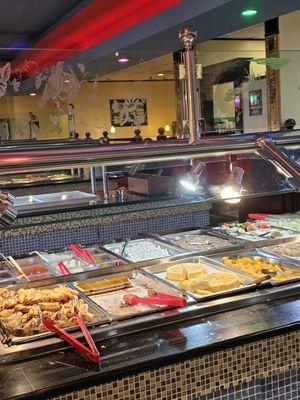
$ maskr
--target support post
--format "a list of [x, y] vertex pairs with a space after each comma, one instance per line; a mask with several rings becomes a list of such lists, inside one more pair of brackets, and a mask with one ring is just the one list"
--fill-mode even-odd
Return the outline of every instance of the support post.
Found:
[[195, 56], [193, 46], [193, 44], [197, 36], [197, 31], [190, 26], [186, 26], [181, 30], [179, 34], [179, 38], [182, 42], [185, 48], [184, 58], [185, 62], [185, 71], [187, 86], [187, 94], [188, 112], [190, 135], [190, 144], [196, 144], [200, 143], [201, 131], [200, 121], [201, 117], [200, 104], [199, 99], [200, 97], [197, 92], [196, 78], [195, 63]]
[[107, 176], [106, 166], [103, 166], [101, 167], [102, 171], [102, 178], [103, 190], [103, 194], [104, 202], [107, 202], [109, 198], [109, 188]]

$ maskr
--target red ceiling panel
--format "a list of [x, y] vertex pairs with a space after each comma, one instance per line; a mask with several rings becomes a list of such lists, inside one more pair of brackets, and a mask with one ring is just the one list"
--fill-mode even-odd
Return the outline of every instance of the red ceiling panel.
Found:
[[[39, 66], [42, 69], [60, 60], [66, 59], [81, 50], [85, 50], [114, 36], [147, 19], [181, 2], [181, 0], [94, 0], [85, 7], [56, 27], [32, 46], [34, 50], [28, 51], [20, 56], [15, 60], [14, 67], [15, 71], [24, 62], [24, 58], [35, 61]], [[29, 76], [34, 71], [28, 71]]]

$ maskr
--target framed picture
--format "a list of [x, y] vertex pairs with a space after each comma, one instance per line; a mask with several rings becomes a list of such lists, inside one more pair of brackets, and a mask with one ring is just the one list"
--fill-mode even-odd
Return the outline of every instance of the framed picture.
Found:
[[249, 116], [261, 116], [263, 113], [262, 92], [262, 90], [260, 89], [256, 89], [258, 90], [253, 90], [249, 91]]
[[128, 98], [124, 99], [114, 99], [110, 100], [111, 124], [116, 127], [135, 126], [139, 126], [148, 125], [147, 106], [145, 98]]

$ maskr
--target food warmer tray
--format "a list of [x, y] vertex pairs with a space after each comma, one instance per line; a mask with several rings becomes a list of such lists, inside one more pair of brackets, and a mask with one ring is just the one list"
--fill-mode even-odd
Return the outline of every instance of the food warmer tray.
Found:
[[133, 263], [148, 262], [153, 260], [157, 260], [166, 257], [170, 257], [187, 253], [189, 252], [184, 250], [176, 246], [169, 243], [160, 241], [155, 238], [149, 237], [139, 239], [133, 239], [129, 242], [128, 246], [133, 245], [137, 245], [140, 243], [151, 243], [159, 247], [168, 251], [169, 255], [165, 256], [143, 259], [137, 261], [133, 261], [124, 255], [120, 254], [125, 242], [112, 243], [106, 244], [102, 246], [104, 250], [110, 252], [117, 257], [122, 259], [129, 263]]
[[284, 247], [287, 245], [289, 246], [294, 244], [300, 248], [300, 236], [296, 236], [290, 241], [285, 243], [273, 244], [269, 246], [263, 247], [258, 250], [261, 254], [272, 257], [277, 258], [280, 260], [285, 261], [291, 263], [300, 263], [300, 256], [297, 257], [281, 254], [274, 251], [272, 250], [276, 247]]
[[[248, 242], [241, 239], [235, 238], [231, 236], [229, 237], [210, 230], [209, 231], [205, 230], [198, 229], [198, 230], [185, 231], [168, 234], [152, 235], [161, 241], [169, 243], [178, 247], [186, 252], [196, 252], [205, 255], [214, 254], [218, 252], [225, 252], [223, 251], [239, 248]], [[205, 250], [201, 250], [195, 244], [194, 248], [192, 244], [189, 248], [185, 248], [176, 242], [182, 239], [187, 236], [193, 236], [198, 238], [202, 236], [208, 236], [212, 238], [218, 238], [222, 239], [228, 243], [228, 245], [222, 247], [216, 248], [212, 248]]]
[[99, 197], [95, 195], [88, 193], [80, 191], [66, 191], [64, 192], [52, 193], [36, 195], [22, 196], [16, 197], [14, 204], [14, 206], [18, 211], [23, 212], [30, 212], [34, 210], [44, 211], [53, 209], [53, 207], [58, 208], [63, 208], [84, 205], [93, 205], [99, 203]]
[[[136, 269], [131, 271], [110, 275], [109, 278], [112, 278], [125, 275], [131, 281], [133, 286], [131, 288], [121, 289], [113, 291], [108, 291], [103, 293], [97, 294], [97, 292], [83, 292], [92, 302], [96, 303], [99, 308], [107, 313], [113, 320], [117, 321], [155, 313], [159, 313], [173, 307], [165, 306], [149, 306], [141, 305], [142, 311], [137, 311], [134, 307], [138, 307], [140, 306], [126, 306], [120, 308], [120, 313], [124, 312], [123, 315], [118, 314], [110, 309], [106, 309], [103, 303], [97, 303], [97, 300], [101, 297], [105, 300], [109, 301], [115, 298], [117, 304], [122, 301], [123, 295], [130, 293], [134, 293], [134, 289], [135, 285], [142, 286], [153, 289], [158, 292], [169, 294], [175, 296], [186, 297], [187, 302], [187, 306], [195, 303], [194, 298], [185, 294], [177, 288], [157, 278], [156, 276], [148, 274]], [[95, 278], [84, 281], [74, 282], [73, 285], [77, 290], [81, 291], [80, 284], [87, 282], [102, 279]], [[187, 307], [180, 307], [180, 309], [184, 309]]]
[[[299, 269], [299, 275], [294, 278], [283, 280], [282, 281], [271, 279], [268, 281], [274, 286], [279, 286], [287, 283], [296, 282], [300, 280], [300, 264], [292, 263], [288, 261], [284, 260], [279, 260], [278, 257], [273, 257], [269, 255], [263, 254], [261, 253], [260, 249], [256, 249], [246, 252], [245, 251], [225, 252], [221, 254], [218, 254], [210, 259], [214, 260], [224, 267], [232, 270], [233, 271], [238, 271], [239, 273], [243, 272], [230, 266], [225, 264], [221, 261], [223, 257], [261, 257], [270, 262], [275, 262], [280, 263], [285, 270], [293, 269], [294, 270]], [[248, 275], [254, 277], [256, 280], [258, 277], [257, 275], [248, 273]], [[248, 272], [244, 272], [246, 274]]]
[[[163, 262], [143, 267], [142, 271], [150, 276], [155, 276], [162, 281], [182, 292], [187, 294], [198, 301], [207, 301], [226, 296], [230, 296], [239, 293], [257, 289], [257, 285], [250, 283], [258, 278], [256, 276], [237, 271], [218, 262], [202, 256], [195, 256], [191, 257], [185, 257], [175, 261]], [[182, 264], [183, 263], [200, 263], [205, 265], [209, 274], [217, 272], [233, 272], [240, 280], [241, 284], [239, 288], [231, 289], [207, 295], [199, 295], [180, 288], [179, 283], [166, 279], [166, 269], [174, 265]]]
[[275, 227], [278, 232], [286, 233], [287, 234], [280, 237], [271, 237], [266, 235], [270, 233], [270, 230], [265, 232], [260, 235], [253, 235], [250, 233], [241, 233], [231, 234], [227, 232], [219, 227], [215, 227], [210, 229], [209, 230], [210, 233], [216, 234], [221, 237], [229, 239], [233, 239], [240, 240], [246, 242], [255, 243], [265, 240], [273, 240], [293, 237], [296, 233], [289, 229], [289, 230], [283, 228]]
[[[30, 342], [35, 341], [49, 337], [55, 336], [55, 333], [49, 331], [49, 332], [38, 333], [33, 335], [21, 336], [16, 336], [10, 333], [3, 322], [0, 318], [0, 326], [2, 330], [9, 345], [17, 345]], [[98, 319], [90, 323], [87, 322], [85, 323], [87, 327], [95, 327], [101, 325], [107, 324], [111, 322], [111, 318], [106, 312], [102, 310], [95, 304], [86, 296], [78, 290], [78, 297], [84, 300], [89, 306], [89, 312], [92, 312]], [[61, 285], [41, 286], [36, 286], [35, 289], [53, 289], [59, 286], [67, 286], [73, 289], [72, 285], [66, 285], [59, 284]], [[73, 326], [68, 328], [64, 328], [64, 330], [69, 332], [78, 330], [79, 326]], [[17, 290], [23, 287], [21, 286], [17, 287], [14, 287], [13, 290]]]
[[10, 260], [1, 253], [0, 254], [0, 287], [6, 287], [21, 284], [26, 282], [27, 281], [24, 276], [14, 265]]

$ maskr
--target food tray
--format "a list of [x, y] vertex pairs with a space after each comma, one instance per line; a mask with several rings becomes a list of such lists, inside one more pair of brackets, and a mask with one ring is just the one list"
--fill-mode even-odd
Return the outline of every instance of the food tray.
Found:
[[[159, 279], [173, 287], [185, 293], [199, 301], [204, 301], [209, 300], [227, 295], [231, 295], [241, 292], [258, 287], [250, 282], [256, 278], [256, 277], [246, 274], [237, 271], [226, 267], [222, 264], [218, 262], [214, 261], [202, 256], [196, 256], [192, 257], [183, 258], [180, 260], [166, 263], [162, 263], [144, 267], [143, 266], [142, 271], [155, 276]], [[223, 291], [217, 292], [212, 294], [204, 295], [200, 295], [183, 289], [179, 287], [179, 282], [170, 280], [166, 278], [167, 273], [167, 269], [172, 266], [181, 264], [184, 263], [200, 263], [205, 265], [209, 274], [217, 272], [232, 272], [239, 278], [240, 282], [240, 287]]]
[[24, 257], [19, 258], [9, 257], [8, 258], [18, 271], [22, 274], [26, 281], [33, 281], [45, 279], [49, 278], [53, 278], [55, 275], [54, 271], [51, 268], [40, 256], [39, 254], [35, 254], [34, 256]]
[[25, 278], [15, 266], [11, 261], [10, 259], [6, 257], [1, 253], [0, 254], [0, 287], [6, 286], [5, 287], [19, 284], [24, 283], [27, 281]]
[[[252, 242], [264, 240], [288, 237], [295, 235], [295, 232], [281, 228], [274, 228], [260, 229], [259, 231], [249, 232], [228, 232], [227, 230], [220, 227], [215, 227], [211, 229], [211, 232], [220, 235], [225, 238], [232, 238]], [[274, 235], [274, 230], [279, 235], [272, 236], [272, 231]]]
[[98, 247], [92, 247], [90, 248], [86, 248], [93, 256], [96, 260], [96, 263], [92, 265], [94, 265], [98, 268], [105, 268], [114, 266], [118, 266], [128, 264], [125, 261], [110, 253], [106, 252], [102, 249]]
[[[151, 238], [145, 238], [143, 239], [138, 239], [132, 240], [128, 243], [127, 252], [122, 257], [120, 254], [125, 242], [121, 242], [108, 244], [104, 245], [104, 248], [114, 253], [117, 257], [121, 257], [128, 262], [137, 262], [150, 260], [179, 255], [184, 253], [184, 251], [176, 246]], [[144, 254], [138, 257], [138, 253], [134, 253], [134, 257], [128, 256], [128, 251], [138, 249], [140, 245], [144, 247]], [[154, 246], [160, 248], [160, 253], [155, 255], [154, 253], [151, 254], [147, 249], [147, 244], [149, 250], [149, 246]]]
[[[193, 252], [197, 251], [202, 253], [207, 254], [218, 251], [223, 251], [229, 247], [240, 245], [243, 243], [242, 241], [237, 239], [225, 237], [216, 233], [212, 232], [203, 232], [203, 230], [191, 230], [193, 231], [188, 231], [165, 235], [160, 235], [159, 238], [164, 241], [167, 241], [185, 250], [186, 251]], [[191, 242], [188, 244], [182, 243], [181, 245], [180, 241], [184, 241], [186, 239]], [[204, 243], [196, 243], [202, 238]], [[222, 241], [224, 245], [220, 246], [217, 246], [217, 243], [221, 244]], [[215, 247], [213, 244], [214, 240], [216, 243]], [[196, 242], [193, 246], [193, 239]]]
[[[281, 244], [264, 247], [259, 249], [258, 252], [264, 255], [269, 256], [280, 259], [280, 260], [288, 262], [296, 263], [300, 263], [300, 241], [296, 241], [292, 242], [284, 243]], [[299, 250], [299, 256], [293, 256], [289, 255], [281, 254], [274, 250], [279, 249], [289, 248], [290, 247], [297, 247]]]
[[96, 264], [91, 264], [86, 262], [76, 255], [71, 251], [63, 251], [59, 252], [53, 253], [40, 252], [38, 253], [40, 256], [50, 267], [57, 275], [61, 275], [60, 268], [59, 270], [58, 263], [60, 261], [62, 261], [70, 271], [71, 274], [75, 274], [77, 273], [90, 271], [98, 268]]
[[[226, 268], [230, 268], [234, 271], [243, 272], [236, 268], [228, 266], [222, 262], [222, 258], [225, 257], [233, 258], [234, 257], [260, 257], [265, 259], [266, 261], [271, 262], [279, 263], [286, 271], [293, 269], [294, 270], [299, 270], [299, 276], [295, 275], [295, 276], [289, 279], [282, 280], [270, 279], [269, 281], [272, 285], [276, 286], [284, 284], [288, 282], [292, 282], [300, 280], [300, 265], [294, 264], [290, 262], [283, 260], [279, 260], [279, 258], [266, 255], [261, 253], [260, 250], [253, 250], [247, 252], [243, 251], [228, 253], [224, 253], [212, 258], [213, 260], [218, 262]], [[251, 276], [257, 278], [262, 275], [248, 274]], [[244, 272], [246, 274], [248, 272]]]
[[[12, 334], [10, 330], [6, 326], [4, 321], [0, 318], [0, 325], [2, 329], [8, 338], [9, 342], [12, 344], [20, 344], [38, 340], [48, 337], [55, 336], [55, 333], [51, 332], [35, 333], [31, 335], [23, 335], [20, 329], [20, 335]], [[107, 314], [94, 304], [90, 299], [85, 296], [79, 291], [77, 291], [79, 299], [83, 299], [85, 303], [87, 303], [89, 307], [89, 312], [93, 313], [96, 317], [94, 321], [89, 323], [87, 321], [85, 326], [90, 327], [97, 326], [103, 324], [109, 323], [110, 319]], [[53, 289], [59, 286], [71, 287], [71, 285], [53, 285], [49, 286], [41, 286], [35, 289]], [[77, 326], [73, 326], [63, 329], [67, 331], [74, 331], [78, 329], [78, 324]]]
[[[151, 288], [158, 292], [160, 292], [176, 296], [183, 296], [182, 292], [177, 289], [158, 279], [154, 276], [149, 276], [138, 270], [133, 270], [133, 271], [110, 275], [103, 279], [116, 277], [122, 275], [128, 277], [132, 285], [132, 288], [121, 289], [99, 294], [92, 294], [87, 292], [86, 295], [102, 309], [104, 309], [114, 320], [121, 320], [133, 317], [162, 311], [171, 307], [157, 305], [148, 305], [142, 304], [131, 306], [119, 307], [124, 295], [130, 293], [137, 294], [141, 296], [148, 296], [147, 292], [147, 288]], [[191, 297], [187, 296], [187, 303], [191, 305], [194, 301]], [[79, 285], [83, 282], [75, 282], [74, 285], [79, 291], [80, 289]], [[84, 282], [95, 281], [98, 278], [93, 278]]]

